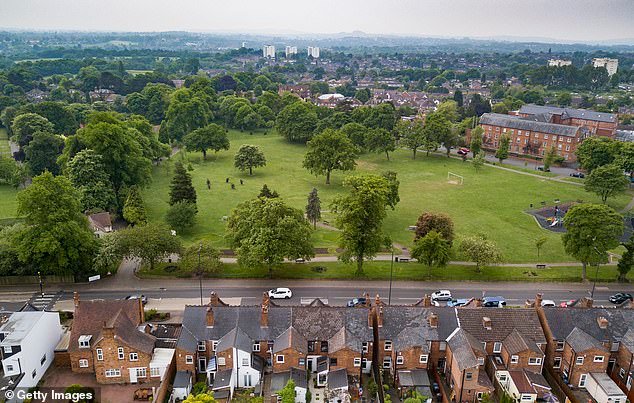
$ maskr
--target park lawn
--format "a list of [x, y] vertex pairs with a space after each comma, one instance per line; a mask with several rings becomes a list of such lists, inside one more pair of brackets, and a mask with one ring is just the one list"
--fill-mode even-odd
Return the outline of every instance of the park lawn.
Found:
[[9, 157], [11, 156], [11, 151], [8, 139], [8, 135], [6, 129], [4, 128], [0, 128], [0, 156]]
[[13, 218], [17, 216], [17, 194], [18, 190], [11, 186], [7, 185], [0, 185], [0, 219]]
[[[512, 281], [557, 282], [581, 282], [581, 267], [577, 266], [569, 267], [549, 267], [542, 269], [537, 269], [533, 266], [529, 267], [509, 267], [495, 266], [483, 268], [480, 273], [475, 272], [475, 266], [459, 265], [450, 265], [444, 268], [433, 268], [430, 279], [428, 268], [420, 263], [395, 263], [393, 267], [393, 280], [439, 281]], [[364, 276], [358, 278], [354, 276], [356, 266], [337, 262], [326, 262], [297, 264], [289, 263], [274, 269], [273, 277], [280, 279], [320, 279], [343, 280], [348, 279], [389, 280], [390, 272], [390, 261], [373, 261], [364, 263]], [[206, 274], [208, 278], [268, 278], [269, 274], [266, 269], [254, 269], [241, 267], [237, 264], [223, 264], [218, 272]], [[193, 274], [177, 269], [173, 271], [165, 271], [167, 264], [161, 263], [151, 272], [146, 265], [137, 274], [142, 278], [190, 278]], [[600, 266], [598, 281], [603, 282], [611, 282], [616, 281], [617, 273], [615, 266]], [[594, 269], [588, 268], [588, 276], [594, 280]], [[634, 281], [634, 273], [630, 273], [629, 279]]]
[[[559, 235], [542, 229], [526, 211], [531, 205], [539, 206], [542, 201], [552, 204], [556, 198], [563, 202], [580, 200], [599, 202], [598, 196], [585, 192], [581, 187], [506, 171], [487, 165], [478, 173], [468, 162], [437, 155], [426, 156], [422, 152], [412, 161], [411, 152], [399, 149], [388, 162], [383, 154], [364, 154], [359, 158], [356, 173], [378, 173], [388, 170], [397, 171], [400, 182], [400, 202], [394, 211], [389, 211], [383, 227], [393, 241], [409, 247], [413, 241], [413, 233], [407, 229], [423, 211], [445, 212], [453, 218], [458, 239], [464, 236], [483, 233], [498, 244], [506, 262], [566, 262], [575, 260], [564, 253]], [[169, 183], [173, 174], [173, 162], [179, 160], [191, 165], [193, 182], [198, 194], [198, 220], [190, 232], [182, 235], [186, 244], [205, 239], [220, 247], [227, 247], [224, 237], [225, 217], [240, 202], [256, 196], [264, 183], [276, 191], [291, 205], [304, 210], [309, 191], [315, 186], [319, 191], [323, 210], [328, 210], [333, 197], [343, 194], [342, 180], [351, 173], [333, 172], [331, 185], [325, 185], [325, 178], [312, 176], [302, 166], [305, 145], [289, 144], [272, 130], [266, 135], [260, 132], [253, 134], [230, 131], [231, 150], [210, 155], [204, 162], [200, 153], [181, 152], [154, 169], [153, 182], [143, 193], [150, 221], [162, 221], [168, 208]], [[267, 158], [268, 166], [255, 169], [252, 177], [233, 168], [233, 156], [242, 143], [259, 145]], [[315, 234], [315, 247], [336, 247], [336, 232], [319, 228]], [[632, 197], [631, 192], [611, 199], [608, 203], [619, 212]], [[447, 180], [448, 171], [464, 176], [464, 185], [449, 184]], [[537, 259], [534, 240], [545, 235], [548, 240]], [[225, 181], [226, 177], [236, 186], [234, 191]], [[207, 178], [212, 182], [211, 191], [206, 186]]]

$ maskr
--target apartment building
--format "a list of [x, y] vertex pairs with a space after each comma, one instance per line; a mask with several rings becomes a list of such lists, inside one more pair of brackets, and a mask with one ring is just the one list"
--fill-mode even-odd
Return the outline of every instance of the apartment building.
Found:
[[592, 61], [593, 67], [598, 68], [604, 67], [607, 71], [609, 76], [613, 75], [617, 72], [618, 68], [618, 59], [606, 58], [594, 58]]

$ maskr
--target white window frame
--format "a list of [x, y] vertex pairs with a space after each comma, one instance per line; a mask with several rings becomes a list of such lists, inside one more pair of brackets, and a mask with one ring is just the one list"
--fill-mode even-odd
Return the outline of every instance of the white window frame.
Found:
[[103, 350], [101, 348], [97, 348], [96, 351], [97, 362], [98, 361], [103, 361], [104, 357], [103, 354]]
[[392, 341], [390, 340], [385, 340], [384, 343], [384, 350], [387, 351], [392, 351]]
[[129, 353], [129, 360], [132, 361], [138, 361], [138, 353], [134, 352], [130, 352], [132, 353]]
[[554, 357], [553, 364], [553, 368], [557, 368], [555, 369], [561, 368], [562, 357]]
[[12, 352], [12, 346], [5, 346], [3, 347], [4, 353], [9, 354], [13, 353]]
[[556, 344], [555, 350], [558, 351], [563, 351], [565, 346], [565, 342], [563, 341], [557, 341]]
[[202, 352], [206, 351], [206, 342], [204, 341], [199, 341], [197, 347], [197, 351]]
[[125, 355], [123, 347], [118, 347], [117, 352], [119, 361], [125, 359]]
[[477, 359], [478, 361], [478, 365], [484, 365], [485, 362], [485, 358], [483, 357], [479, 357]]
[[473, 379], [473, 372], [466, 372], [465, 375], [465, 380], [469, 380], [468, 381]]
[[419, 359], [419, 363], [423, 364], [427, 364], [428, 362], [428, 355], [426, 354], [422, 355], [420, 355]]
[[89, 367], [89, 363], [87, 359], [80, 359], [78, 364], [79, 366], [79, 368], [87, 368]]
[[136, 376], [142, 378], [148, 377], [147, 376], [147, 368], [145, 367], [140, 367], [136, 368]]
[[494, 342], [493, 351], [493, 353], [501, 353], [502, 349], [502, 343], [500, 342]]
[[390, 356], [385, 356], [383, 359], [382, 367], [385, 369], [388, 369], [392, 367], [392, 357]]
[[252, 347], [252, 351], [255, 352], [260, 352], [261, 350], [261, 348], [260, 343], [254, 343]]
[[283, 364], [285, 361], [285, 356], [283, 354], [280, 354], [276, 355], [276, 363], [281, 364]]
[[593, 362], [598, 363], [603, 363], [605, 359], [605, 357], [603, 356], [594, 356], [593, 358]]
[[8, 374], [13, 372], [14, 370], [13, 364], [6, 364], [6, 373]]
[[576, 357], [575, 364], [578, 365], [583, 365], [584, 363], [584, 357], [580, 356], [581, 357]]
[[225, 357], [217, 357], [218, 365], [220, 366], [224, 366], [226, 365], [226, 361]]
[[581, 387], [585, 387], [587, 380], [587, 374], [581, 374], [579, 380], [579, 385], [578, 385], [581, 389]]
[[363, 342], [362, 345], [362, 352], [364, 353], [368, 353], [369, 349], [369, 343], [367, 342]]
[[242, 357], [242, 366], [250, 366], [250, 361], [248, 357]]
[[512, 355], [510, 360], [511, 364], [517, 364], [519, 361], [519, 356], [517, 355]]
[[217, 348], [218, 342], [219, 341], [212, 341], [212, 351], [214, 351], [215, 352]]
[[542, 361], [542, 358], [540, 357], [529, 357], [528, 364], [529, 365], [541, 365]]
[[159, 377], [161, 376], [160, 372], [160, 368], [158, 367], [151, 367], [150, 370], [150, 377]]
[[624, 378], [625, 376], [626, 371], [625, 368], [620, 368], [619, 373], [619, 377]]
[[361, 365], [361, 358], [359, 357], [354, 357], [353, 360], [353, 366], [356, 367], [360, 367]]
[[617, 352], [619, 350], [620, 346], [620, 342], [618, 341], [614, 341], [611, 345], [611, 352]]
[[185, 359], [186, 364], [193, 364], [193, 356], [191, 355], [187, 355], [186, 354]]
[[121, 372], [120, 369], [116, 368], [112, 369], [109, 369], [105, 370], [104, 375], [105, 373], [105, 377], [111, 378], [115, 377], [119, 377], [121, 376]]
[[399, 365], [403, 365], [404, 363], [404, 357], [400, 355], [398, 356], [397, 356], [396, 360], [396, 364]]

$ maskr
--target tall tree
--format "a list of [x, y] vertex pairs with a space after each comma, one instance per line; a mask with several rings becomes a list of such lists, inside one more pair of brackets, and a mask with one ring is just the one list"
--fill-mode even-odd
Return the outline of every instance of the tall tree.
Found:
[[279, 396], [281, 399], [281, 403], [295, 403], [295, 395], [296, 397], [295, 385], [294, 381], [290, 378], [289, 380], [286, 384], [279, 392]]
[[279, 133], [288, 140], [292, 142], [306, 142], [311, 139], [318, 123], [318, 118], [313, 106], [305, 102], [295, 102], [283, 108], [278, 115], [276, 121], [276, 127]]
[[13, 140], [21, 147], [25, 147], [32, 140], [34, 133], [39, 132], [52, 133], [54, 129], [52, 123], [45, 118], [35, 113], [25, 113], [16, 116], [12, 121], [11, 130], [13, 134]]
[[139, 225], [145, 224], [147, 221], [146, 211], [144, 203], [137, 186], [133, 186], [128, 189], [127, 194], [123, 208], [123, 218], [129, 223], [134, 226]]
[[389, 162], [390, 158], [389, 153], [396, 150], [396, 139], [391, 133], [384, 129], [373, 129], [368, 132], [366, 140], [366, 144], [367, 148], [370, 152], [385, 153], [387, 159]]
[[494, 263], [501, 261], [501, 254], [494, 241], [488, 240], [484, 235], [480, 234], [479, 235], [463, 238], [460, 244], [460, 250], [467, 260], [475, 263], [477, 273], [480, 273], [482, 267]]
[[552, 165], [557, 157], [557, 151], [554, 145], [547, 150], [543, 160], [544, 165], [544, 169], [545, 171], [549, 171]]
[[412, 121], [399, 121], [396, 125], [396, 131], [400, 139], [400, 143], [407, 148], [411, 149], [413, 154], [413, 159], [415, 159], [418, 149], [426, 144], [426, 139], [423, 125], [421, 121], [416, 120]]
[[567, 232], [562, 237], [564, 248], [567, 253], [582, 263], [582, 279], [586, 281], [586, 270], [588, 264], [596, 265], [608, 261], [607, 251], [618, 246], [624, 229], [623, 217], [608, 206], [604, 205], [586, 203], [576, 205], [570, 208], [564, 218], [564, 225]]
[[393, 171], [386, 171], [381, 174], [382, 177], [386, 179], [388, 184], [387, 205], [393, 210], [400, 201], [400, 197], [399, 192], [400, 182], [397, 178], [397, 172]]
[[170, 206], [165, 216], [165, 220], [168, 225], [179, 233], [184, 232], [190, 229], [194, 226], [197, 212], [197, 208], [195, 203], [184, 201], [178, 201]]
[[97, 249], [96, 239], [89, 228], [87, 218], [81, 214], [78, 193], [67, 178], [63, 176], [54, 177], [49, 171], [34, 178], [30, 186], [18, 194], [18, 215], [25, 217], [25, 226], [12, 239], [20, 261], [32, 267], [36, 267], [44, 274], [58, 274], [71, 273], [77, 276], [88, 275], [93, 271], [92, 262]]
[[240, 170], [243, 171], [249, 170], [249, 175], [252, 175], [253, 168], [265, 166], [266, 164], [266, 159], [263, 153], [258, 146], [252, 145], [242, 145], [239, 149], [235, 155], [234, 160], [234, 166]]
[[316, 188], [313, 188], [311, 192], [309, 193], [308, 198], [306, 209], [306, 215], [308, 220], [313, 223], [314, 229], [316, 229], [316, 224], [319, 219], [321, 219], [321, 202]]
[[96, 154], [91, 150], [82, 150], [73, 157], [68, 164], [66, 173], [73, 185], [80, 193], [80, 202], [82, 207], [82, 211], [96, 212], [97, 211], [112, 211], [116, 206], [116, 197], [113, 186], [102, 162], [102, 157]]
[[176, 162], [175, 165], [174, 175], [170, 185], [170, 199], [169, 204], [173, 205], [179, 202], [186, 202], [195, 205], [197, 200], [196, 191], [193, 186], [191, 176], [187, 171], [181, 162]]
[[495, 155], [498, 160], [500, 164], [506, 159], [507, 159], [509, 155], [510, 143], [510, 137], [505, 134], [501, 136]]
[[606, 203], [607, 199], [620, 193], [624, 193], [628, 188], [630, 181], [623, 173], [623, 171], [621, 167], [615, 164], [611, 164], [609, 165], [604, 165], [596, 168], [586, 177], [584, 186], [586, 191], [594, 193], [601, 197], [602, 202]]
[[443, 140], [451, 136], [452, 132], [451, 131], [452, 126], [451, 123], [443, 113], [433, 112], [428, 115], [425, 120], [425, 124], [423, 128], [423, 131], [425, 139], [425, 144], [424, 146], [428, 156], [431, 151], [436, 151]]
[[370, 130], [366, 127], [359, 123], [354, 122], [350, 122], [342, 126], [340, 130], [342, 133], [346, 135], [359, 150], [366, 150], [366, 145], [367, 135]]
[[627, 276], [631, 270], [634, 265], [634, 236], [630, 236], [630, 239], [626, 242], [621, 244], [627, 249], [622, 255], [617, 265], [618, 275], [618, 282], [627, 282]]
[[181, 256], [179, 263], [182, 268], [190, 272], [199, 272], [203, 274], [208, 273], [215, 273], [222, 267], [222, 263], [220, 259], [220, 253], [209, 241], [202, 241], [192, 244], [186, 248]]
[[434, 230], [432, 230], [423, 237], [419, 238], [414, 242], [414, 246], [411, 251], [411, 256], [419, 262], [428, 266], [429, 272], [430, 279], [432, 266], [443, 267], [449, 262], [451, 251], [451, 245], [449, 241], [444, 238], [441, 234]]
[[213, 115], [205, 98], [199, 94], [192, 91], [186, 88], [182, 88], [171, 94], [169, 106], [166, 113], [165, 118], [161, 124], [160, 135], [161, 140], [167, 143], [172, 140], [181, 141], [186, 135], [192, 131], [205, 126], [213, 119]]
[[304, 158], [303, 165], [310, 172], [315, 175], [326, 175], [326, 184], [330, 184], [330, 178], [332, 170], [339, 170], [344, 171], [353, 170], [356, 164], [355, 160], [357, 149], [347, 137], [339, 131], [331, 129], [326, 129], [325, 131], [317, 135], [307, 143], [308, 150]]
[[619, 142], [613, 140], [607, 137], [597, 136], [591, 136], [583, 141], [576, 150], [576, 153], [580, 166], [586, 170], [591, 171], [600, 166], [612, 164], [617, 157], [620, 146]]
[[183, 141], [188, 150], [199, 151], [203, 153], [203, 159], [206, 159], [207, 151], [210, 149], [216, 152], [229, 149], [230, 143], [226, 131], [222, 126], [213, 123], [201, 128], [197, 129], [188, 134], [184, 137]]
[[25, 147], [25, 155], [29, 171], [32, 176], [36, 176], [47, 170], [57, 176], [61, 172], [57, 163], [57, 159], [61, 153], [64, 145], [64, 142], [61, 137], [51, 133], [43, 132], [34, 133], [31, 141]]
[[415, 235], [415, 240], [424, 237], [432, 231], [439, 233], [443, 239], [447, 240], [451, 246], [455, 236], [454, 233], [454, 225], [452, 219], [447, 214], [443, 213], [424, 212], [419, 217], [416, 224]]
[[270, 190], [266, 183], [264, 184], [258, 196], [258, 197], [271, 198], [275, 198], [279, 197], [279, 196], [278, 192], [274, 190]]
[[150, 223], [150, 224], [138, 226], [119, 231], [118, 237], [121, 249], [124, 251], [124, 255], [133, 256], [142, 260], [144, 264], [149, 265], [150, 270], [153, 270], [158, 261], [181, 251], [181, 242], [179, 238], [171, 234], [171, 230], [162, 224], [158, 224]]
[[475, 154], [472, 161], [472, 165], [476, 171], [477, 172], [479, 172], [484, 165], [486, 161], [484, 155], [485, 154], [481, 152], [476, 154]]
[[350, 190], [347, 195], [337, 197], [333, 202], [332, 209], [337, 214], [336, 219], [337, 227], [341, 229], [339, 240], [339, 245], [342, 250], [339, 259], [347, 263], [354, 260], [357, 266], [356, 275], [363, 275], [363, 264], [365, 260], [373, 258], [383, 245], [385, 237], [382, 231], [382, 226], [386, 213], [386, 208], [388, 204], [389, 184], [385, 178], [377, 175], [349, 176], [344, 181], [344, 186]]
[[267, 268], [271, 277], [274, 268], [282, 264], [286, 258], [293, 260], [299, 258], [310, 259], [314, 254], [312, 242], [310, 225], [304, 218], [302, 211], [288, 206], [279, 198], [257, 198], [240, 204], [232, 211], [227, 223], [227, 239], [238, 255], [238, 263], [243, 267]]
[[471, 129], [471, 134], [470, 149], [474, 158], [482, 151], [482, 147], [484, 130], [481, 126], [478, 126], [472, 130]]

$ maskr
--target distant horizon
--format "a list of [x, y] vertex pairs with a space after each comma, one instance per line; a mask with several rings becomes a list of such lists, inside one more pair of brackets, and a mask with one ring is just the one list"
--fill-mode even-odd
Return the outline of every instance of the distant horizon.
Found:
[[374, 36], [462, 38], [482, 39], [501, 38], [523, 38], [556, 43], [603, 44], [634, 44], [634, 25], [631, 20], [634, 15], [634, 0], [614, 0], [599, 2], [592, 0], [398, 0], [391, 2], [376, 0], [240, 0], [226, 1], [210, 0], [3, 0], [0, 27], [6, 30], [84, 32], [135, 32], [250, 33], [266, 35], [311, 35], [331, 35], [359, 31]]

